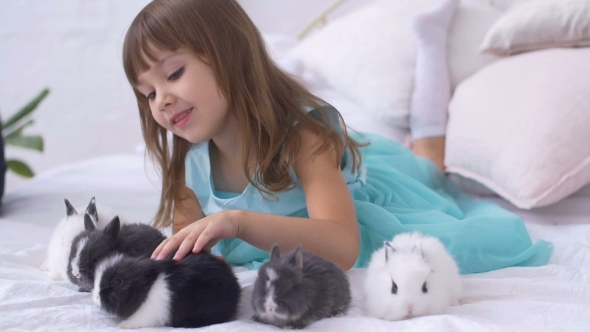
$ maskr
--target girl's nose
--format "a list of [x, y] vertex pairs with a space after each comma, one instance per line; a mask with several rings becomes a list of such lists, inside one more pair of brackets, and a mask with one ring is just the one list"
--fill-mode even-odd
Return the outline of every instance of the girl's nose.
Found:
[[166, 111], [167, 108], [174, 106], [176, 100], [173, 94], [167, 93], [165, 92], [160, 94], [160, 97], [158, 101], [158, 109], [161, 111]]

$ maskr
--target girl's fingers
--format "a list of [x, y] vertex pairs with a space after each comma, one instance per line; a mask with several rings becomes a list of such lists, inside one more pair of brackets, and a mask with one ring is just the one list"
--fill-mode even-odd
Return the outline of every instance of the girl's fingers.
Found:
[[196, 241], [193, 248], [193, 252], [196, 253], [200, 252], [207, 245], [211, 239], [211, 232], [207, 227], [199, 236]]
[[153, 259], [158, 257], [161, 251], [164, 247], [168, 241], [170, 239], [164, 239], [166, 240], [162, 241], [160, 245], [156, 248], [152, 254], [151, 258]]
[[191, 250], [194, 244], [194, 238], [190, 235], [188, 235], [180, 245], [178, 249], [173, 258], [176, 262], [184, 258]]
[[171, 253], [178, 248], [186, 236], [186, 235], [179, 233], [177, 233], [177, 234], [168, 239], [167, 241], [162, 248], [157, 257], [157, 261], [158, 260], [166, 259], [170, 254]]

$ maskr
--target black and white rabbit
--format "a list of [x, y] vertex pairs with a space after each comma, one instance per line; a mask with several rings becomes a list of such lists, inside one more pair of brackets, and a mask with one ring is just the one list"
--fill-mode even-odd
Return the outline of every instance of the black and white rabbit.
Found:
[[303, 252], [300, 245], [288, 254], [281, 256], [279, 246], [275, 244], [271, 250], [270, 260], [261, 267], [254, 285], [251, 303], [254, 311], [253, 320], [274, 325], [283, 328], [303, 328], [313, 322], [321, 319], [344, 314], [348, 308], [351, 300], [349, 281], [343, 270], [333, 263], [310, 253]]
[[408, 318], [427, 315], [442, 314], [447, 307], [458, 304], [462, 293], [462, 284], [457, 264], [441, 242], [436, 238], [415, 233], [404, 233], [398, 235], [390, 242], [385, 242], [383, 247], [373, 253], [367, 271], [364, 288], [365, 292], [365, 305], [366, 313], [370, 316], [393, 321]]
[[171, 259], [172, 255], [167, 260], [153, 260], [149, 258], [133, 258], [118, 254], [102, 261], [98, 266], [92, 296], [94, 302], [107, 312], [118, 316], [122, 321], [118, 326], [122, 328], [136, 328], [161, 326], [184, 327], [198, 327], [231, 321], [236, 315], [241, 294], [241, 288], [231, 267], [222, 260], [206, 252], [196, 254], [190, 253], [183, 259], [177, 262]]
[[72, 282], [80, 287], [80, 291], [91, 291], [94, 284], [94, 277], [97, 264], [103, 259], [111, 256], [116, 253], [122, 253], [128, 256], [135, 257], [149, 257], [157, 247], [165, 238], [162, 232], [146, 224], [126, 224], [121, 226], [119, 218], [116, 216], [109, 222], [103, 230], [96, 229], [89, 216], [85, 215], [85, 230], [77, 236], [72, 241], [67, 272], [68, 277]]
[[[85, 229], [83, 215], [79, 215], [77, 211], [66, 198], [64, 200], [66, 207], [66, 217], [59, 222], [53, 233], [48, 246], [47, 256], [40, 269], [44, 271], [48, 271], [49, 277], [53, 280], [67, 280], [67, 269], [72, 242], [77, 235]], [[96, 201], [93, 196], [84, 212], [89, 215], [95, 228], [103, 229], [112, 218], [115, 215], [110, 211], [102, 206], [98, 209], [96, 205]]]

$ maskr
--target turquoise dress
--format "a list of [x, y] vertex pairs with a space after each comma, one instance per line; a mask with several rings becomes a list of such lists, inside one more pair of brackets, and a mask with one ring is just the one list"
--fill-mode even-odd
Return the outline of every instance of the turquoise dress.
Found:
[[[376, 135], [350, 133], [358, 141], [370, 141], [370, 146], [361, 149], [363, 166], [357, 171], [352, 171], [350, 153], [344, 153], [342, 171], [354, 200], [360, 232], [361, 248], [355, 267], [367, 267], [372, 252], [383, 246], [383, 242], [390, 240], [397, 234], [416, 231], [439, 238], [456, 260], [462, 273], [479, 273], [512, 266], [539, 266], [547, 263], [552, 253], [552, 245], [544, 240], [533, 244], [522, 220], [517, 216], [490, 202], [473, 199], [461, 191], [429, 160], [416, 156], [408, 149], [399, 143]], [[261, 195], [251, 183], [242, 193], [230, 193], [216, 191], [212, 180], [209, 153], [209, 142], [193, 145], [186, 158], [186, 184], [196, 195], [206, 216], [225, 210], [247, 210], [294, 217], [308, 217], [304, 192], [294, 172], [290, 174], [296, 184], [294, 188], [277, 194], [278, 200]], [[269, 254], [237, 238], [229, 238], [221, 241], [213, 248], [213, 253], [224, 256], [225, 260], [231, 264], [256, 269], [269, 258]], [[317, 110], [307, 110], [311, 116], [321, 119]], [[335, 117], [335, 110], [327, 105], [324, 110]], [[334, 131], [340, 132], [340, 128], [335, 125]]]

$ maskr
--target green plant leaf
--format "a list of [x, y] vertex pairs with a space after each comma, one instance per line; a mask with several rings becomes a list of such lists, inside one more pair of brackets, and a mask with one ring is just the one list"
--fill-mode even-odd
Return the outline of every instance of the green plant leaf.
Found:
[[3, 133], [5, 138], [6, 139], [10, 139], [14, 136], [22, 136], [22, 132], [24, 128], [33, 124], [35, 120], [31, 119], [25, 123], [20, 126], [7, 134], [6, 132]]
[[5, 144], [24, 148], [36, 150], [43, 153], [44, 147], [44, 142], [42, 137], [38, 135], [28, 136], [17, 135], [9, 137], [5, 137]]
[[8, 120], [3, 124], [2, 129], [7, 129], [32, 112], [47, 95], [49, 94], [50, 90], [45, 88], [41, 93], [30, 102], [26, 105]]
[[26, 178], [30, 178], [34, 176], [33, 172], [28, 165], [23, 162], [19, 160], [11, 159], [12, 160], [7, 160], [7, 164], [8, 168], [9, 169], [19, 175]]

